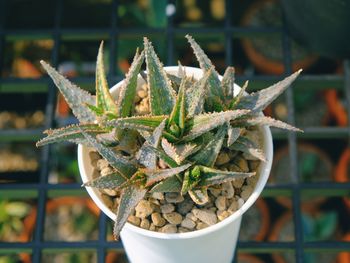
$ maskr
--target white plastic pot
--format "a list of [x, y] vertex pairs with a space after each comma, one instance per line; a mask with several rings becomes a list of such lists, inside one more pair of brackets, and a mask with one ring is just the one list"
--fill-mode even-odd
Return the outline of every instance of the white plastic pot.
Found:
[[[121, 238], [129, 260], [134, 263], [174, 263], [199, 262], [203, 263], [208, 262], [219, 262], [217, 263], [231, 262], [233, 257], [238, 237], [242, 215], [249, 209], [259, 196], [263, 189], [268, 179], [271, 168], [273, 156], [273, 146], [271, 133], [269, 127], [263, 127], [261, 131], [263, 138], [265, 155], [267, 160], [265, 163], [261, 163], [258, 170], [259, 179], [252, 194], [240, 209], [224, 220], [214, 225], [207, 228], [191, 232], [170, 234], [151, 231], [140, 228], [126, 222], [126, 224], [121, 232]], [[78, 159], [80, 174], [84, 183], [92, 178], [92, 173], [93, 169], [89, 159], [89, 148], [79, 145], [78, 148]], [[88, 193], [100, 209], [109, 217], [114, 221], [117, 216], [103, 203], [100, 192], [96, 188], [86, 187]], [[186, 67], [186, 75], [192, 75], [196, 78], [200, 78], [203, 74], [202, 70], [197, 68]], [[122, 80], [111, 89], [113, 95], [118, 96], [118, 89], [122, 84]], [[178, 67], [164, 67], [168, 73], [176, 74]], [[239, 86], [235, 84], [235, 93], [241, 90]], [[139, 84], [143, 83], [142, 77], [138, 77]]]

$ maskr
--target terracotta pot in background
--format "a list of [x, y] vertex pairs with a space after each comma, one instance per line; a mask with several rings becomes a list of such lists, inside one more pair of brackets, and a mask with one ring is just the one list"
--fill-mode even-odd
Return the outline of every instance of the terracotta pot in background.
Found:
[[[242, 47], [248, 58], [259, 71], [269, 74], [283, 74], [285, 70], [282, 58], [274, 53], [280, 51], [280, 56], [283, 57], [281, 46], [281, 38], [278, 34], [278, 38], [274, 42], [274, 37], [272, 34], [265, 36], [269, 43], [260, 44], [266, 49], [260, 51], [254, 43], [256, 41], [260, 41], [261, 36], [257, 36], [255, 38], [245, 38], [241, 40]], [[244, 26], [258, 26], [277, 27], [282, 25], [282, 16], [280, 8], [277, 1], [271, 0], [266, 0], [262, 1], [255, 1], [248, 9], [244, 15], [241, 24]], [[309, 55], [302, 47], [294, 48], [296, 45], [293, 41], [292, 45], [292, 58], [293, 62], [292, 67], [292, 71], [296, 71], [302, 68], [305, 69], [311, 66], [317, 60], [317, 56]], [[298, 59], [293, 54], [298, 53]], [[272, 54], [267, 53], [272, 51]]]
[[[332, 181], [333, 168], [333, 164], [330, 158], [324, 151], [317, 147], [311, 144], [304, 143], [300, 143], [297, 147], [298, 151], [298, 166], [303, 170], [303, 162], [305, 163], [307, 160], [303, 154], [312, 154], [310, 158], [310, 164], [304, 169], [308, 169], [310, 171], [307, 171], [310, 175], [315, 176], [311, 182], [324, 181]], [[290, 169], [289, 166], [290, 165], [288, 155], [289, 157], [289, 150], [287, 146], [277, 150], [272, 167], [271, 174], [269, 179], [269, 183], [275, 184], [292, 182], [292, 178], [288, 178]], [[291, 209], [292, 207], [292, 201], [290, 197], [277, 197], [276, 201], [286, 208]], [[323, 197], [317, 197], [319, 198], [314, 198], [310, 208], [316, 208], [322, 204], [326, 199]], [[306, 210], [309, 205], [306, 203], [302, 205]], [[303, 182], [308, 181], [303, 178], [298, 178]], [[302, 171], [299, 171], [299, 175], [302, 175]], [[313, 158], [314, 155], [318, 159]], [[311, 167], [312, 164], [315, 167]], [[316, 170], [311, 170], [314, 168]]]

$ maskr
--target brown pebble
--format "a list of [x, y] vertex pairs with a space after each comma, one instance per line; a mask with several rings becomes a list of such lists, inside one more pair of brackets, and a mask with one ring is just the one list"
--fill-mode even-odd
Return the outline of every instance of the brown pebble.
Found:
[[131, 215], [129, 216], [127, 221], [132, 224], [136, 226], [140, 226], [141, 219], [133, 215]]
[[148, 219], [144, 218], [141, 220], [140, 226], [141, 228], [146, 229], [148, 230], [150, 226], [150, 223]]
[[103, 159], [99, 159], [97, 162], [96, 166], [99, 171], [100, 169], [100, 171], [109, 166], [109, 164], [107, 160]]
[[196, 227], [197, 230], [200, 230], [208, 227], [209, 225], [203, 222], [199, 222]]
[[166, 221], [161, 215], [160, 213], [154, 212], [156, 213], [152, 213], [151, 217], [152, 223], [156, 226], [161, 227], [165, 225]]
[[241, 156], [237, 156], [234, 160], [234, 163], [240, 168], [242, 172], [249, 172], [249, 169], [247, 160]]
[[139, 98], [144, 98], [148, 95], [146, 91], [141, 89], [137, 91], [137, 96], [141, 97]]
[[192, 208], [192, 213], [200, 220], [205, 223], [209, 225], [214, 225], [216, 222], [217, 224], [217, 217], [214, 211], [209, 210], [195, 209], [197, 208], [193, 209]]
[[165, 196], [166, 201], [169, 203], [180, 203], [180, 202], [184, 201], [184, 198], [181, 194], [177, 193], [166, 193]]
[[160, 229], [160, 232], [167, 233], [175, 233], [177, 232], [177, 228], [176, 226], [171, 224], [168, 224], [164, 226]]
[[229, 206], [227, 210], [230, 212], [234, 212], [239, 209], [237, 201], [234, 199], [233, 200]]
[[152, 231], [157, 231], [157, 227], [152, 223], [151, 222], [149, 230]]
[[188, 218], [186, 218], [181, 222], [181, 226], [191, 230], [195, 228], [196, 224], [195, 222]]
[[233, 198], [235, 192], [231, 182], [227, 182], [222, 184], [222, 195], [229, 199], [229, 198]]
[[217, 216], [219, 220], [220, 221], [221, 221], [230, 216], [231, 215], [228, 211], [218, 210], [217, 212]]
[[160, 192], [154, 192], [153, 194], [152, 192], [152, 197], [158, 200], [164, 200], [164, 194]]
[[236, 188], [241, 188], [243, 184], [245, 179], [241, 178], [237, 178], [239, 179], [234, 179], [236, 180], [232, 181], [232, 185]]
[[185, 198], [185, 200], [184, 201], [177, 204], [177, 209], [176, 209], [180, 214], [185, 215], [192, 209], [194, 205], [193, 201], [189, 198]]
[[100, 176], [105, 176], [110, 174], [114, 171], [113, 170], [112, 168], [108, 166], [108, 167], [103, 168], [100, 173], [102, 175]]
[[181, 223], [182, 222], [182, 218], [181, 214], [180, 214], [176, 212], [170, 212], [172, 213], [167, 213], [163, 214], [163, 216], [170, 224], [177, 225]]
[[145, 200], [141, 200], [135, 208], [136, 214], [137, 217], [141, 218], [145, 218], [150, 215], [151, 215], [154, 210], [152, 205], [149, 201]]
[[190, 230], [186, 228], [182, 227], [179, 227], [178, 229], [178, 233], [185, 233], [190, 232]]
[[174, 211], [175, 210], [175, 206], [172, 204], [163, 204], [165, 205], [161, 205], [160, 208], [161, 212], [164, 213], [170, 213]]
[[250, 186], [244, 186], [242, 189], [242, 191], [240, 195], [243, 200], [245, 201], [249, 198], [253, 191], [253, 188]]
[[191, 212], [186, 214], [186, 218], [188, 218], [195, 222], [197, 221], [197, 217]]
[[220, 195], [221, 191], [221, 189], [213, 188], [209, 188], [209, 191], [213, 196], [218, 197]]
[[220, 166], [225, 164], [229, 162], [230, 160], [230, 158], [228, 154], [224, 152], [221, 152], [218, 156], [215, 163], [218, 166]]
[[101, 157], [98, 152], [92, 151], [90, 152], [89, 153], [90, 160], [97, 160], [101, 159]]
[[222, 196], [219, 196], [215, 201], [215, 206], [216, 206], [218, 210], [226, 210], [226, 197]]

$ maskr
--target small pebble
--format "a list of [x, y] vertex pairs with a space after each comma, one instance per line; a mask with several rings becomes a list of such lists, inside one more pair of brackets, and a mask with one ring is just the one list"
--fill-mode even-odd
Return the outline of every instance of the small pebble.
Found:
[[217, 212], [217, 216], [219, 220], [220, 221], [224, 220], [226, 218], [231, 215], [228, 211], [226, 211], [218, 210]]
[[238, 208], [241, 208], [244, 204], [244, 200], [241, 198], [239, 198], [237, 202], [238, 204]]
[[174, 211], [175, 210], [175, 206], [172, 204], [164, 204], [166, 205], [162, 205], [161, 204], [160, 209], [162, 213], [170, 213]]
[[221, 189], [213, 188], [209, 188], [209, 191], [214, 197], [218, 197], [220, 195], [221, 191]]
[[203, 222], [199, 222], [196, 227], [197, 230], [200, 230], [208, 227], [209, 225]]
[[149, 230], [152, 231], [157, 231], [158, 228], [152, 223], [151, 222]]
[[164, 200], [164, 194], [160, 192], [154, 192], [153, 194], [152, 192], [152, 197], [158, 200]]
[[152, 213], [151, 218], [153, 225], [156, 226], [161, 227], [165, 225], [166, 221], [161, 215], [160, 213], [154, 212], [156, 213]]
[[191, 212], [186, 214], [186, 218], [187, 218], [195, 222], [197, 221], [197, 217]]
[[137, 96], [141, 97], [139, 98], [144, 98], [148, 95], [146, 91], [141, 89], [137, 91]]
[[234, 163], [240, 168], [242, 172], [249, 172], [249, 169], [247, 160], [240, 156], [238, 156], [234, 159]]
[[103, 168], [100, 173], [102, 175], [100, 176], [105, 176], [112, 173], [113, 171], [113, 169], [112, 168], [108, 166], [108, 167]]
[[196, 217], [200, 220], [208, 225], [214, 225], [216, 222], [217, 224], [217, 217], [214, 211], [208, 210], [195, 209], [197, 208], [191, 210], [195, 217]]
[[141, 200], [135, 208], [136, 214], [137, 217], [141, 218], [145, 218], [150, 215], [151, 215], [154, 210], [152, 205], [149, 201], [145, 200]]
[[97, 160], [101, 159], [101, 157], [98, 152], [92, 151], [90, 152], [89, 153], [90, 160]]
[[131, 215], [129, 216], [127, 221], [132, 224], [136, 226], [140, 226], [141, 219], [133, 215]]
[[184, 201], [184, 197], [181, 194], [177, 193], [166, 193], [165, 196], [166, 201], [169, 203], [179, 203]]
[[164, 226], [160, 229], [160, 232], [167, 233], [175, 233], [177, 232], [177, 228], [176, 226], [171, 224], [168, 224]]
[[250, 186], [243, 186], [241, 194], [241, 198], [245, 201], [249, 198], [252, 193], [254, 189]]
[[144, 229], [149, 229], [150, 227], [150, 223], [148, 219], [144, 218], [141, 220], [140, 227]]
[[178, 233], [186, 233], [190, 231], [189, 229], [183, 227], [179, 227], [178, 229]]
[[115, 190], [111, 189], [101, 189], [101, 191], [109, 196], [113, 197], [117, 195], [119, 193]]
[[257, 170], [259, 165], [260, 165], [260, 161], [255, 161], [251, 160], [250, 162], [249, 160], [249, 167], [251, 171], [255, 171]]
[[181, 214], [180, 214], [176, 212], [170, 212], [172, 213], [167, 213], [163, 214], [163, 216], [170, 224], [177, 225], [181, 223], [182, 222], [182, 218]]
[[186, 218], [181, 222], [181, 226], [191, 230], [195, 228], [196, 224], [195, 222], [188, 218]]
[[216, 206], [218, 210], [226, 210], [226, 197], [224, 196], [219, 196], [215, 201], [215, 206]]
[[231, 182], [227, 182], [222, 184], [222, 195], [229, 199], [232, 198], [233, 198], [235, 191], [234, 193], [234, 189]]
[[177, 204], [177, 212], [178, 212], [183, 215], [185, 215], [189, 212], [190, 212], [194, 205], [193, 201], [189, 198], [185, 198], [185, 200], [184, 201]]
[[95, 179], [101, 176], [100, 172], [96, 169], [94, 169], [92, 174], [92, 178]]
[[238, 210], [239, 206], [238, 207], [238, 202], [235, 200], [234, 199], [230, 205], [227, 210], [230, 212], [236, 212], [234, 211]]
[[218, 156], [215, 163], [218, 166], [223, 165], [229, 162], [230, 160], [230, 158], [228, 154], [224, 152], [221, 152]]
[[232, 185], [236, 188], [241, 188], [244, 182], [244, 179], [242, 178], [237, 178], [239, 179], [235, 179], [233, 182], [232, 180]]
[[96, 166], [99, 171], [100, 169], [100, 171], [109, 166], [109, 164], [107, 160], [103, 159], [99, 159], [97, 162]]

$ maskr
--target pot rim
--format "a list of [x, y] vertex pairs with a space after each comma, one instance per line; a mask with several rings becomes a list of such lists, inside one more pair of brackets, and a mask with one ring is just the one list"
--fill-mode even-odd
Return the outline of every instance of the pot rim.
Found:
[[[188, 239], [209, 234], [227, 225], [238, 219], [252, 206], [259, 196], [267, 182], [271, 169], [273, 157], [273, 148], [272, 135], [269, 127], [265, 126], [261, 128], [264, 145], [264, 150], [267, 162], [261, 162], [259, 169], [259, 178], [257, 183], [253, 192], [241, 208], [240, 208], [231, 215], [222, 221], [203, 229], [184, 233], [162, 233], [143, 229], [127, 222], [123, 228], [129, 230], [136, 232], [142, 235], [159, 239]], [[116, 218], [116, 214], [111, 211], [103, 202], [101, 198], [98, 190], [91, 187], [85, 187], [90, 196], [101, 210], [110, 218], [114, 221]], [[78, 144], [78, 161], [80, 174], [84, 184], [88, 179], [87, 173], [84, 164], [84, 158], [83, 153], [87, 151], [88, 147]], [[198, 68], [183, 66], [187, 74], [197, 75], [199, 77], [203, 75], [203, 71]], [[178, 66], [168, 66], [163, 68], [168, 72], [175, 73], [178, 71]], [[111, 93], [116, 92], [120, 88], [124, 81], [123, 79], [111, 88]], [[240, 87], [235, 83], [235, 93], [239, 91]]]

